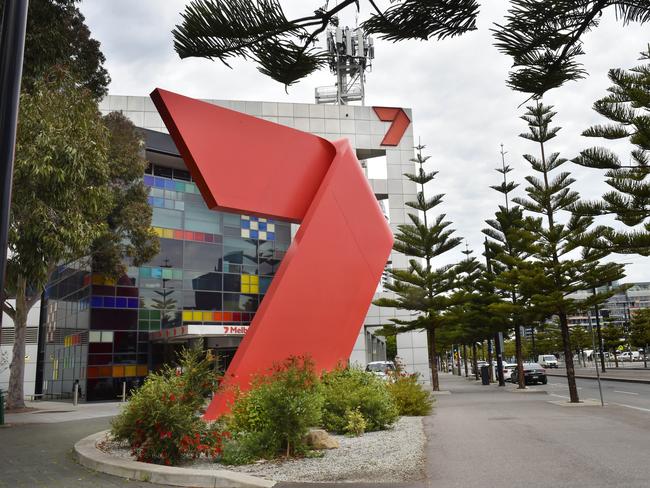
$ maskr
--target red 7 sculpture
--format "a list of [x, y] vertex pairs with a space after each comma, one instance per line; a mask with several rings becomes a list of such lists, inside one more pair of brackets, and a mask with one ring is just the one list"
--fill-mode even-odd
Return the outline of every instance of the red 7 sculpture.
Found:
[[[292, 356], [310, 355], [319, 371], [332, 369], [349, 358], [392, 247], [393, 239], [391, 231], [353, 150], [346, 138], [332, 143], [320, 137], [156, 88], [150, 95], [209, 208], [244, 213], [302, 223], [226, 373], [225, 386], [248, 390], [253, 375], [268, 372], [272, 366]], [[221, 393], [214, 398], [205, 415], [209, 421], [228, 411], [231, 394]]]

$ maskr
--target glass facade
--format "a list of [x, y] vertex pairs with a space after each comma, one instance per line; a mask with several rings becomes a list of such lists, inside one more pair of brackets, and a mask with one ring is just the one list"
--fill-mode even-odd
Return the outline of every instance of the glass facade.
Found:
[[[130, 388], [138, 385], [148, 373], [173, 357], [173, 348], [181, 345], [150, 341], [150, 333], [187, 324], [242, 326], [250, 324], [291, 241], [291, 224], [257, 217], [213, 211], [208, 208], [187, 171], [151, 165], [144, 177], [153, 211], [152, 226], [160, 241], [160, 251], [149, 263], [138, 268], [128, 266], [128, 272], [117, 280], [111, 280], [86, 268], [73, 271], [66, 268], [48, 285], [43, 306], [46, 312], [42, 327], [54, 320], [56, 333], [46, 348], [43, 363], [43, 393], [67, 395], [72, 391], [74, 381], [79, 380], [82, 392], [88, 400], [115, 400], [121, 393], [124, 382]], [[230, 340], [229, 354], [235, 353]]]

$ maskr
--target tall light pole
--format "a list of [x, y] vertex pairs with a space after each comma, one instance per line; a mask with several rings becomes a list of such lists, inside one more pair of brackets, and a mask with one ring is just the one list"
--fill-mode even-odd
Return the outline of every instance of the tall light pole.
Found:
[[28, 4], [28, 0], [5, 0], [0, 31], [0, 299], [4, 301], [5, 278], [13, 171], [20, 90], [22, 71]]

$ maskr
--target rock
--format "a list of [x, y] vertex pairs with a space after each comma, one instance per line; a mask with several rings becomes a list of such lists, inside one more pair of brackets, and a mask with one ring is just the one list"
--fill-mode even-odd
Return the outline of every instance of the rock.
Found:
[[307, 444], [314, 449], [334, 449], [339, 448], [339, 441], [335, 438], [329, 435], [325, 430], [319, 429], [313, 429], [307, 434], [305, 439]]

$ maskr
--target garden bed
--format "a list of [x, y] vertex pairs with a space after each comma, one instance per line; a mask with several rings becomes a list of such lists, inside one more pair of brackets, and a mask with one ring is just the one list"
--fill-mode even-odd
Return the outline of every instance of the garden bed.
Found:
[[[367, 433], [359, 437], [333, 436], [341, 443], [338, 449], [322, 451], [323, 457], [300, 458], [287, 460], [259, 461], [253, 464], [238, 466], [228, 466], [210, 461], [204, 458], [184, 464], [181, 467], [204, 470], [229, 470], [248, 474], [270, 480], [304, 482], [308, 481], [351, 482], [401, 482], [418, 480], [423, 478], [425, 436], [421, 417], [401, 417], [392, 429]], [[123, 444], [105, 442], [99, 444], [101, 449], [117, 458], [133, 460], [129, 449]]]

